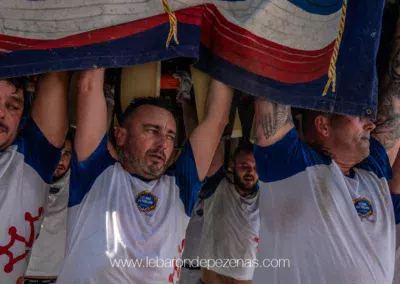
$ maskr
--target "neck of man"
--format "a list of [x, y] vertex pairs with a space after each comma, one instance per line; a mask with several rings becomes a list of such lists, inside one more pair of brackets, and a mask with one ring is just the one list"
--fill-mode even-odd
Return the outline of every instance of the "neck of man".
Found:
[[337, 154], [333, 147], [326, 146], [316, 142], [312, 142], [308, 144], [313, 148], [313, 149], [322, 154], [329, 157], [333, 160], [335, 161], [341, 171], [344, 175], [349, 175], [351, 170], [356, 164], [348, 160], [347, 158]]
[[235, 188], [237, 192], [238, 192], [240, 196], [245, 197], [250, 195], [254, 193], [255, 191], [255, 187], [250, 191], [242, 188], [242, 187], [236, 184], [235, 183]]
[[127, 159], [125, 159], [123, 155], [119, 159], [119, 161], [125, 171], [134, 176], [135, 176], [143, 181], [148, 182], [159, 178], [160, 177], [156, 176], [149, 175], [145, 173], [141, 170], [136, 168], [133, 164], [132, 162]]

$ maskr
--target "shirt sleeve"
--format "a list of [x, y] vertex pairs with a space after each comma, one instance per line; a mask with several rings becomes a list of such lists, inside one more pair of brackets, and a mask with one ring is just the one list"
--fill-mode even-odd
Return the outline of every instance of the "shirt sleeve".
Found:
[[96, 149], [89, 158], [84, 161], [80, 162], [77, 161], [75, 150], [72, 157], [71, 166], [70, 192], [68, 208], [74, 206], [80, 203], [91, 188], [96, 179], [100, 176], [102, 172], [110, 166], [115, 164], [116, 160], [109, 154], [107, 147], [107, 136], [106, 134]]
[[180, 198], [184, 205], [186, 215], [190, 217], [195, 203], [197, 199], [204, 182], [200, 181], [198, 175], [196, 164], [191, 145], [189, 139], [185, 145], [179, 157], [173, 167], [168, 172], [168, 174], [176, 176], [175, 177], [176, 184], [179, 189], [180, 193]]
[[400, 224], [400, 194], [391, 194], [393, 206], [395, 218], [395, 222], [396, 224]]
[[283, 138], [274, 144], [266, 147], [262, 147], [257, 145], [254, 146], [254, 155], [256, 163], [257, 172], [259, 176], [259, 180], [263, 182], [272, 182], [282, 180], [291, 177], [298, 173], [303, 171], [308, 167], [320, 164], [330, 164], [332, 160], [328, 157], [318, 153], [301, 140], [296, 129], [292, 128]]
[[378, 178], [384, 178], [389, 181], [392, 177], [392, 172], [390, 162], [385, 149], [376, 139], [372, 138], [370, 140], [370, 155], [363, 161], [355, 167], [370, 171], [376, 174]]
[[51, 144], [31, 117], [29, 117], [26, 122], [20, 135], [16, 140], [14, 144], [18, 145], [16, 150], [24, 156], [24, 161], [34, 169], [46, 183], [50, 184], [52, 180], [53, 174], [60, 160], [62, 148], [58, 148]]
[[225, 170], [223, 166], [214, 174], [206, 179], [202, 188], [200, 194], [199, 198], [204, 199], [206, 199], [212, 196], [216, 190], [222, 180], [225, 176]]

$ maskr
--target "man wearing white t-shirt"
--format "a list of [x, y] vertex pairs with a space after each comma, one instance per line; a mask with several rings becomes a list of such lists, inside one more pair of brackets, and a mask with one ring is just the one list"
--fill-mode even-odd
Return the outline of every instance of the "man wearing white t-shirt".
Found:
[[225, 175], [223, 167], [220, 167], [220, 169], [210, 177], [207, 178], [207, 181], [202, 188], [197, 201], [194, 206], [190, 220], [186, 230], [185, 240], [185, 244], [182, 256], [183, 265], [181, 271], [179, 283], [184, 284], [201, 284], [202, 282], [200, 263], [198, 261], [200, 258], [200, 244], [204, 221], [204, 201], [214, 193], [216, 189], [216, 184], [218, 185], [221, 180]]
[[239, 147], [235, 152], [233, 159], [233, 181], [227, 178], [222, 177], [215, 184], [216, 189], [212, 196], [208, 198], [204, 201], [204, 222], [200, 244], [200, 259], [215, 261], [222, 261], [224, 265], [215, 265], [211, 262], [209, 267], [202, 267], [202, 282], [208, 284], [241, 283], [250, 283], [253, 277], [259, 233], [259, 195], [257, 183], [258, 179], [252, 148], [246, 147]]
[[45, 202], [46, 194], [49, 190], [53, 173], [57, 166], [67, 130], [67, 91], [68, 73], [51, 73], [42, 75], [39, 81], [32, 107], [31, 114], [24, 125], [20, 124], [24, 106], [24, 86], [16, 79], [0, 79], [0, 217], [0, 284], [16, 283], [24, 275], [27, 265], [29, 253], [39, 233]]
[[47, 196], [47, 201], [45, 205], [45, 210], [44, 217], [39, 237], [34, 244], [30, 257], [26, 275], [32, 278], [41, 277], [45, 280], [56, 278], [60, 272], [64, 260], [66, 236], [67, 216], [67, 208], [69, 193], [70, 165], [72, 154], [72, 137], [70, 131], [65, 141], [64, 147], [62, 150], [60, 161], [53, 176], [51, 186]]
[[78, 100], [77, 127], [75, 139], [75, 147], [71, 168], [71, 180], [68, 218], [67, 249], [66, 260], [56, 283], [178, 283], [180, 268], [176, 260], [179, 259], [184, 245], [184, 236], [191, 212], [205, 178], [224, 128], [227, 123], [233, 90], [218, 81], [212, 80], [210, 87], [205, 118], [191, 134], [180, 156], [173, 166], [167, 169], [168, 161], [173, 150], [176, 128], [176, 124], [172, 113], [166, 109], [164, 101], [160, 98], [141, 98], [133, 102], [124, 113], [122, 125], [116, 129], [115, 136], [119, 152], [119, 161], [114, 160], [107, 151], [106, 118], [106, 105], [102, 91], [104, 69], [82, 71], [78, 87]]
[[253, 279], [253, 283], [307, 283], [311, 284], [362, 283], [392, 283], [394, 275], [395, 249], [395, 223], [400, 223], [400, 167], [392, 172], [386, 151], [396, 144], [400, 135], [400, 112], [398, 108], [400, 101], [400, 71], [398, 67], [400, 45], [397, 41], [390, 66], [389, 75], [383, 81], [380, 96], [380, 106], [377, 125], [365, 118], [322, 113], [310, 111], [305, 112], [303, 126], [305, 141], [302, 141], [293, 125], [290, 106], [281, 105], [264, 100], [257, 100], [256, 105], [255, 119], [257, 130], [257, 140], [254, 152], [260, 183], [260, 230], [258, 264]]

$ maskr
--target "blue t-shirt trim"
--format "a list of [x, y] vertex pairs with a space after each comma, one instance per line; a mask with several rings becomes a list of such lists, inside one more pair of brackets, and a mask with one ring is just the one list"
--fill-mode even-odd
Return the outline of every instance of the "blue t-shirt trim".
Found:
[[205, 181], [200, 193], [199, 198], [203, 200], [206, 199], [210, 198], [215, 192], [220, 183], [225, 176], [225, 169], [222, 165], [215, 174], [210, 177], [208, 177], [206, 181]]
[[391, 195], [393, 206], [395, 218], [395, 222], [396, 224], [400, 224], [400, 194], [391, 194]]
[[381, 145], [379, 141], [371, 137], [370, 142], [370, 155], [363, 161], [359, 164], [354, 167], [358, 168], [375, 173], [378, 178], [385, 178], [388, 182], [392, 177], [392, 170], [389, 159], [387, 155], [386, 149]]
[[105, 135], [96, 149], [87, 160], [80, 162], [77, 161], [77, 156], [74, 150], [71, 165], [70, 192], [68, 207], [71, 207], [81, 203], [86, 194], [89, 192], [95, 181], [108, 167], [114, 165], [116, 161], [109, 153], [107, 147], [107, 143], [108, 139], [107, 135]]
[[61, 156], [62, 148], [58, 148], [51, 144], [44, 135], [38, 126], [30, 116], [26, 121], [26, 123], [21, 133], [13, 144], [17, 146], [17, 152], [21, 153], [24, 157], [24, 162], [34, 169], [47, 184], [51, 183], [54, 172], [60, 160]]
[[254, 155], [256, 163], [257, 172], [259, 176], [259, 180], [263, 182], [273, 182], [285, 179], [295, 175], [303, 171], [308, 167], [323, 164], [328, 165], [333, 161], [328, 157], [317, 152], [301, 140], [296, 129], [292, 128], [281, 140], [269, 146], [264, 147], [257, 145], [254, 146]]
[[180, 198], [184, 205], [186, 215], [190, 217], [194, 206], [204, 182], [199, 180], [197, 168], [194, 155], [192, 149], [191, 145], [188, 139], [180, 155], [174, 165], [167, 170], [166, 174], [175, 177], [176, 184], [179, 189], [180, 193]]

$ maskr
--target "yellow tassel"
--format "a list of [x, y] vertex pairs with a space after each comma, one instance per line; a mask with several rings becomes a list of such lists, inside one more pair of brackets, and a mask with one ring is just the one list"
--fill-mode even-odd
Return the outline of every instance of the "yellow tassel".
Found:
[[343, 0], [343, 2], [341, 12], [341, 17], [339, 29], [338, 34], [336, 38], [333, 52], [330, 60], [330, 64], [328, 72], [328, 82], [327, 82], [323, 92], [322, 97], [326, 95], [332, 83], [332, 92], [335, 93], [336, 91], [336, 64], [338, 56], [340, 46], [345, 26], [347, 7], [347, 0]]
[[177, 35], [177, 19], [175, 13], [171, 11], [168, 1], [169, 0], [162, 0], [164, 11], [168, 14], [169, 18], [170, 28], [168, 36], [166, 43], [166, 47], [168, 48], [172, 38], [173, 35], [174, 39], [174, 40], [176, 44], [180, 44], [179, 43]]

